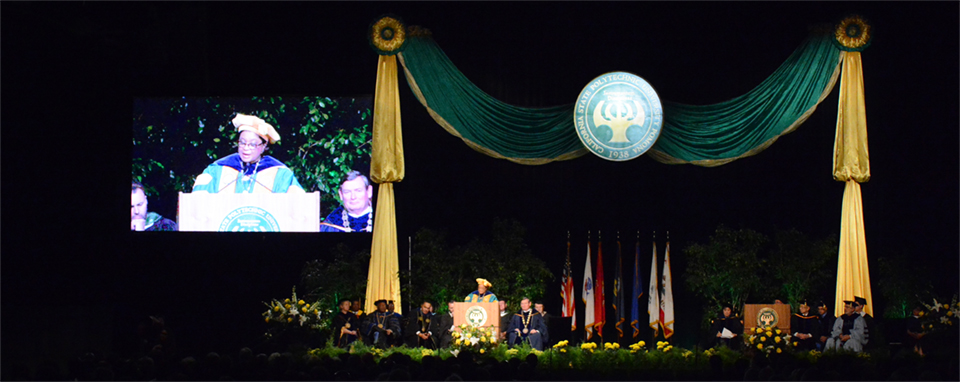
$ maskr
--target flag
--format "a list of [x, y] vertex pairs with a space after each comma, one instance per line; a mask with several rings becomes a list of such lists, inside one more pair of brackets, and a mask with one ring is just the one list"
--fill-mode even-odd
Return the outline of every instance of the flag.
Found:
[[623, 338], [624, 334], [621, 326], [625, 322], [624, 307], [625, 309], [622, 286], [622, 250], [619, 238], [617, 242], [618, 246], [618, 252], [616, 268], [616, 272], [614, 280], [614, 287], [613, 292], [614, 294], [613, 307], [616, 313], [616, 320], [615, 328], [618, 332], [618, 341]]
[[662, 286], [663, 294], [660, 300], [660, 320], [663, 330], [665, 338], [669, 339], [674, 334], [674, 305], [671, 282], [670, 255], [670, 245], [668, 240], [666, 247]]
[[604, 284], [602, 250], [602, 242], [598, 242], [598, 261], [595, 281], [594, 294], [596, 302], [594, 307], [595, 309], [595, 318], [596, 322], [594, 326], [596, 332], [602, 339], [603, 335], [602, 330], [605, 323], [605, 307]]
[[636, 338], [639, 334], [639, 313], [640, 299], [643, 293], [641, 288], [642, 282], [639, 270], [639, 261], [640, 245], [638, 240], [636, 245], [635, 258], [634, 265], [635, 263], [633, 282], [633, 299], [631, 311], [631, 325], [633, 329], [633, 338]]
[[653, 246], [653, 252], [650, 277], [650, 282], [648, 290], [648, 303], [649, 325], [654, 331], [654, 338], [658, 336], [659, 330], [659, 289], [657, 283], [658, 279], [657, 274], [657, 262], [656, 245], [654, 241]]
[[563, 301], [562, 310], [562, 317], [571, 317], [571, 331], [575, 331], [576, 327], [575, 306], [574, 288], [571, 265], [570, 254], [570, 243], [568, 238], [567, 245], [567, 253], [565, 265], [562, 278], [562, 297]]
[[585, 306], [585, 331], [587, 336], [587, 340], [591, 339], [593, 335], [592, 329], [595, 323], [594, 310], [593, 281], [590, 252], [590, 245], [588, 239], [587, 250], [587, 254], [584, 274], [582, 296]]

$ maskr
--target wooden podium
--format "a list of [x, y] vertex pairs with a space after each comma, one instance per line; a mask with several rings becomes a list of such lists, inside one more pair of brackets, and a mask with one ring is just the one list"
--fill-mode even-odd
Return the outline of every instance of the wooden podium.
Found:
[[499, 302], [454, 302], [454, 322], [455, 330], [461, 331], [460, 325], [465, 324], [469, 326], [488, 327], [492, 327], [494, 334], [494, 342], [498, 341], [498, 334], [500, 323]]
[[789, 333], [791, 328], [791, 306], [788, 304], [745, 304], [743, 320], [745, 333], [752, 331], [757, 327], [765, 327], [775, 326], [785, 332]]
[[204, 192], [196, 193], [179, 193], [178, 218], [179, 231], [232, 232], [319, 232], [320, 220], [320, 192], [306, 193], [242, 193], [224, 193], [212, 194]]

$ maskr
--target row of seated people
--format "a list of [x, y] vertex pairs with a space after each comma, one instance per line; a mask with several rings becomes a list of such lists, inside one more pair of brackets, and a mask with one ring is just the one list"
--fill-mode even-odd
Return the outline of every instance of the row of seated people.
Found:
[[[862, 310], [867, 301], [861, 297], [856, 297], [852, 300], [844, 302], [844, 314], [837, 318], [828, 312], [828, 307], [822, 301], [817, 304], [818, 314], [812, 314], [806, 300], [800, 301], [799, 312], [791, 316], [791, 340], [796, 343], [795, 347], [804, 350], [817, 350], [821, 351], [842, 349], [857, 352], [862, 352], [870, 339], [870, 328], [873, 324], [873, 318]], [[716, 345], [738, 349], [744, 341], [741, 335], [744, 331], [743, 319], [732, 314], [732, 309], [731, 305], [725, 305], [721, 316], [713, 320], [711, 332], [716, 336]]]
[[[368, 345], [382, 348], [405, 345], [409, 347], [421, 347], [430, 349], [447, 348], [453, 344], [454, 320], [454, 301], [448, 302], [448, 312], [441, 314], [434, 314], [432, 303], [424, 301], [416, 311], [411, 313], [405, 318], [394, 312], [389, 301], [379, 300], [374, 303], [378, 310], [364, 315], [359, 309], [359, 301], [342, 300], [339, 305], [340, 311], [334, 318], [333, 332], [335, 346], [346, 347], [358, 340]], [[524, 298], [521, 302], [521, 311], [513, 315], [505, 314], [505, 302], [500, 301], [501, 311], [499, 341], [505, 341], [512, 346], [521, 344], [525, 342], [535, 349], [542, 350], [549, 337], [546, 320], [542, 313], [532, 308], [531, 299]]]

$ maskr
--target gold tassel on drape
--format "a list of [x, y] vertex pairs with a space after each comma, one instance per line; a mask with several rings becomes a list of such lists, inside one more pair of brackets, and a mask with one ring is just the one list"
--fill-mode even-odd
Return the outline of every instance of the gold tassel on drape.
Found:
[[868, 302], [863, 311], [873, 315], [873, 305], [863, 219], [863, 205], [859, 183], [869, 181], [870, 173], [861, 59], [859, 51], [869, 45], [870, 26], [857, 15], [844, 20], [837, 26], [836, 33], [837, 41], [843, 51], [842, 72], [834, 152], [833, 175], [836, 180], [845, 182], [845, 186], [842, 207], [835, 309], [836, 316], [843, 314], [843, 300], [853, 300], [854, 296], [863, 297]]
[[[398, 250], [393, 183], [401, 181], [405, 172], [402, 141], [396, 56], [380, 54], [379, 58], [376, 87], [373, 122], [373, 133], [370, 177], [372, 181], [380, 184], [377, 199], [373, 234], [364, 309], [368, 312], [375, 310], [374, 302], [380, 299], [393, 300], [395, 304], [395, 312], [402, 314], [402, 308], [399, 277]], [[392, 44], [399, 39], [402, 46], [403, 32], [403, 25], [386, 16], [375, 24], [371, 31], [376, 39], [387, 34], [382, 31], [391, 27]], [[384, 49], [385, 44], [375, 45], [379, 49]]]

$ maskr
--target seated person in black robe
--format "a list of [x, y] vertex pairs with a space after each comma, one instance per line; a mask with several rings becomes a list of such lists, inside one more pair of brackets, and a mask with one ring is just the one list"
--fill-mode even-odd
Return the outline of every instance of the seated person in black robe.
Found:
[[387, 312], [394, 315], [398, 321], [400, 328], [401, 328], [396, 340], [392, 345], [399, 346], [403, 345], [405, 328], [407, 324], [407, 320], [399, 313], [395, 312], [395, 304], [393, 300], [388, 300], [387, 305]]
[[429, 349], [436, 349], [436, 338], [433, 331], [438, 326], [432, 321], [435, 321], [434, 316], [431, 312], [432, 304], [426, 301], [421, 304], [421, 308], [417, 310], [415, 315], [413, 314], [408, 315], [409, 319], [404, 331], [404, 336], [405, 344], [409, 347], [421, 347]]
[[543, 350], [543, 340], [548, 334], [546, 325], [540, 313], [532, 309], [529, 298], [523, 298], [520, 303], [521, 311], [517, 313], [512, 317], [507, 331], [508, 341], [508, 345], [513, 346], [517, 345], [525, 341], [529, 343], [531, 347], [537, 350]]
[[792, 340], [795, 344], [795, 349], [807, 351], [816, 349], [816, 344], [820, 336], [820, 324], [817, 316], [810, 314], [810, 308], [805, 300], [801, 300], [799, 307], [799, 313], [794, 314], [791, 318], [791, 332]]
[[395, 343], [400, 334], [400, 325], [395, 315], [387, 312], [387, 300], [379, 300], [375, 302], [377, 310], [366, 315], [364, 320], [361, 324], [361, 333], [365, 342], [369, 345], [374, 345], [380, 348], [386, 348]]
[[817, 303], [818, 312], [819, 330], [819, 339], [817, 343], [817, 350], [822, 352], [825, 348], [825, 344], [831, 333], [834, 324], [835, 316], [828, 312], [828, 307], [822, 300]]
[[[743, 326], [742, 320], [736, 316], [732, 314], [732, 306], [728, 304], [723, 307], [722, 315], [713, 320], [711, 332], [715, 334], [716, 340], [716, 345], [721, 345], [726, 346], [731, 349], [739, 349], [742, 342]], [[722, 335], [724, 331], [723, 329], [727, 329], [732, 334], [733, 338], [723, 338]]]
[[508, 304], [506, 300], [498, 300], [499, 310], [499, 341], [507, 341], [507, 334], [510, 323], [513, 316], [507, 309], [507, 304]]
[[448, 309], [447, 313], [435, 315], [432, 323], [436, 326], [432, 331], [439, 341], [438, 348], [448, 348], [453, 341], [452, 334], [454, 323], [454, 309], [455, 305], [454, 301], [450, 301], [447, 303]]
[[348, 299], [342, 299], [339, 304], [340, 312], [334, 317], [333, 322], [334, 345], [338, 347], [345, 348], [358, 339], [360, 325], [360, 321], [355, 313], [350, 311], [351, 303]]

